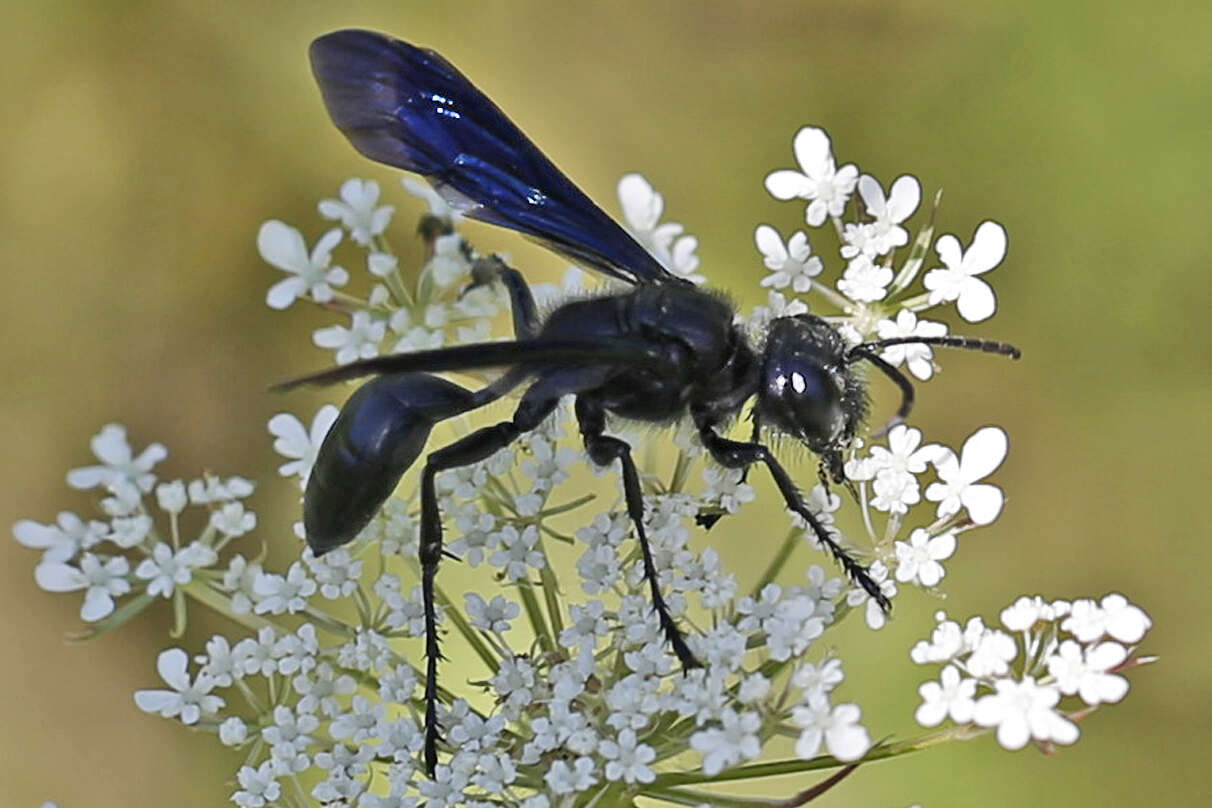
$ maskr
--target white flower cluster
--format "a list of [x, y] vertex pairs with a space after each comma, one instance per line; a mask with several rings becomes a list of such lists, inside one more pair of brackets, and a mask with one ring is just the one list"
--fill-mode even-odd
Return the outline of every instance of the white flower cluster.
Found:
[[[794, 550], [818, 540], [798, 516], [791, 518], [781, 546], [761, 549], [771, 563], [754, 581], [741, 582], [701, 540], [695, 520], [740, 512], [757, 494], [741, 472], [712, 466], [694, 435], [678, 431], [678, 459], [670, 476], [644, 468], [646, 527], [661, 590], [703, 667], [682, 672], [656, 619], [629, 518], [621, 502], [595, 507], [563, 483], [586, 461], [564, 406], [542, 426], [479, 464], [442, 473], [436, 480], [449, 552], [483, 575], [483, 585], [458, 597], [436, 587], [446, 653], [459, 647], [483, 667], [471, 685], [443, 677], [441, 758], [432, 778], [422, 769], [425, 611], [418, 576], [418, 494], [409, 477], [354, 543], [317, 558], [306, 548], [287, 569], [274, 571], [228, 545], [257, 526], [243, 502], [254, 486], [240, 477], [158, 482], [153, 466], [168, 454], [159, 443], [136, 455], [121, 426], [107, 425], [92, 443], [100, 464], [68, 473], [71, 486], [105, 489], [102, 520], [61, 513], [56, 524], [17, 523], [16, 540], [44, 553], [34, 575], [43, 589], [85, 593], [81, 614], [100, 634], [164, 598], [172, 599], [179, 638], [190, 608], [208, 608], [230, 617], [243, 631], [209, 638], [201, 654], [170, 647], [157, 660], [164, 687], [135, 692], [138, 707], [207, 732], [246, 753], [231, 800], [240, 807], [324, 805], [369, 807], [631, 805], [639, 797], [678, 804], [711, 803], [703, 787], [729, 768], [731, 779], [792, 773], [895, 754], [893, 747], [873, 744], [858, 705], [837, 697], [844, 666], [823, 641], [832, 625], [855, 609], [876, 629], [887, 617], [869, 595], [815, 564], [797, 575], [785, 569]], [[934, 243], [944, 267], [925, 274], [925, 294], [906, 296], [931, 244], [933, 222], [922, 227], [899, 268], [892, 255], [911, 241], [905, 224], [917, 209], [921, 190], [912, 176], [896, 179], [888, 193], [850, 164], [837, 170], [824, 132], [804, 128], [794, 142], [800, 170], [771, 173], [766, 185], [778, 199], [804, 198], [810, 227], [833, 221], [847, 266], [832, 288], [802, 231], [785, 242], [773, 228], [760, 226], [755, 237], [768, 269], [769, 305], [753, 312], [750, 327], [808, 309], [794, 294], [819, 294], [838, 311], [833, 321], [852, 340], [946, 333], [942, 324], [916, 320], [916, 312], [952, 300], [970, 320], [992, 315], [993, 296], [978, 275], [1000, 262], [1006, 244], [999, 225], [983, 224], [967, 252], [950, 236]], [[381, 205], [375, 182], [351, 179], [319, 212], [337, 223], [309, 252], [299, 231], [273, 220], [257, 236], [262, 257], [288, 275], [269, 290], [267, 304], [278, 310], [300, 299], [347, 313], [351, 324], [317, 330], [315, 344], [336, 350], [336, 361], [489, 339], [499, 300], [490, 286], [464, 284], [477, 255], [455, 228], [458, 219], [433, 192], [407, 179], [404, 187], [428, 200], [423, 267], [403, 272], [386, 237], [394, 207]], [[845, 466], [856, 506], [818, 484], [805, 498], [825, 528], [838, 532], [843, 517], [868, 534], [873, 549], [870, 573], [890, 599], [901, 584], [937, 587], [961, 533], [996, 520], [1003, 503], [1002, 490], [984, 481], [1007, 456], [1007, 436], [995, 426], [977, 429], [958, 452], [925, 440], [918, 429], [901, 424], [880, 441], [852, 447]], [[1031, 664], [1012, 679], [1004, 640], [946, 622], [913, 658], [948, 665], [918, 716], [924, 724], [950, 717], [1021, 737], [1011, 714], [1042, 691], [1115, 701], [1118, 642], [1134, 642], [1123, 606], [1106, 600], [1096, 608], [1017, 607], [1006, 628], [1020, 633]], [[628, 174], [618, 185], [625, 218], [637, 238], [673, 273], [699, 283], [697, 240], [676, 223], [660, 222], [664, 200], [643, 177]], [[268, 422], [284, 475], [304, 484], [337, 410], [327, 405], [307, 422], [282, 412]], [[346, 235], [364, 254], [370, 291], [363, 299], [343, 291], [351, 277], [332, 257]], [[882, 358], [925, 380], [937, 369], [928, 347], [905, 344], [884, 349]], [[1023, 719], [1038, 740], [1066, 740], [1065, 717], [1037, 724], [1034, 710]], [[794, 739], [797, 759], [746, 767], [780, 738]], [[197, 536], [182, 537], [182, 512], [191, 505], [210, 512]], [[1062, 642], [1039, 626], [1060, 619], [1076, 639]], [[866, 213], [841, 220], [857, 187]], [[584, 284], [575, 269], [564, 279], [565, 294]], [[539, 301], [557, 299], [561, 289], [535, 289]]]
[[[1147, 615], [1121, 595], [1111, 593], [1097, 602], [1091, 599], [1045, 601], [1039, 597], [1021, 597], [1000, 613], [1002, 629], [986, 626], [978, 616], [961, 625], [940, 611], [936, 616], [938, 624], [929, 640], [917, 643], [910, 653], [914, 663], [943, 665], [939, 681], [926, 682], [919, 689], [923, 702], [914, 715], [921, 725], [933, 728], [949, 718], [955, 723], [996, 728], [997, 741], [1006, 749], [1020, 749], [1032, 740], [1041, 745], [1074, 743], [1080, 734], [1076, 723], [1100, 704], [1119, 702], [1128, 692], [1128, 681], [1120, 674], [1152, 659], [1132, 655], [1152, 624]], [[1067, 713], [1063, 700], [1074, 704]]]
[[[779, 200], [806, 199], [805, 220], [809, 227], [820, 227], [830, 220], [840, 238], [839, 253], [847, 263], [833, 289], [815, 280], [825, 266], [813, 251], [806, 233], [798, 230], [786, 240], [770, 225], [760, 225], [755, 232], [756, 245], [770, 271], [761, 286], [798, 293], [816, 292], [842, 311], [860, 339], [945, 336], [948, 327], [944, 323], [919, 319], [917, 313], [953, 301], [962, 317], [971, 323], [986, 320], [996, 312], [996, 299], [989, 284], [978, 276], [998, 266], [1006, 255], [1007, 241], [1004, 229], [994, 221], [982, 222], [966, 250], [954, 235], [943, 235], [932, 244], [942, 266], [930, 270], [923, 276], [924, 293], [911, 294], [909, 288], [923, 267], [934, 236], [934, 213], [919, 231], [907, 256], [896, 266], [896, 249], [910, 245], [910, 231], [904, 226], [921, 204], [921, 184], [911, 175], [901, 175], [892, 184], [887, 196], [879, 182], [850, 163], [837, 169], [828, 135], [820, 128], [804, 127], [795, 136], [793, 146], [799, 170], [777, 170], [766, 177], [766, 189]], [[911, 344], [886, 347], [880, 356], [894, 366], [905, 365], [917, 379], [928, 380], [936, 370], [930, 346]], [[770, 292], [770, 305], [780, 313], [796, 313], [795, 302], [789, 304], [778, 291]], [[848, 223], [842, 220], [856, 189], [865, 211]]]

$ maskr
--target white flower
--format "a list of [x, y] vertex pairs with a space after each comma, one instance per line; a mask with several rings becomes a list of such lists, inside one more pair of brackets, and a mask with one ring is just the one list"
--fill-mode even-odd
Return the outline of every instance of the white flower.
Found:
[[337, 228], [330, 230], [321, 237], [309, 255], [300, 232], [280, 221], [272, 220], [264, 223], [258, 234], [258, 249], [264, 261], [291, 275], [270, 288], [266, 300], [268, 306], [280, 310], [289, 307], [296, 299], [308, 294], [317, 302], [331, 301], [334, 295], [333, 287], [339, 287], [348, 282], [349, 276], [346, 270], [338, 266], [330, 268], [331, 252], [341, 240], [341, 230]]
[[224, 700], [218, 695], [209, 695], [216, 683], [208, 673], [200, 672], [192, 682], [188, 674], [188, 655], [182, 649], [174, 648], [160, 652], [157, 664], [159, 675], [172, 690], [140, 690], [135, 692], [134, 699], [138, 707], [146, 712], [158, 714], [166, 718], [178, 716], [184, 724], [196, 724], [203, 715], [211, 715], [224, 705]]
[[930, 270], [923, 279], [924, 286], [930, 291], [929, 301], [932, 305], [947, 301], [956, 301], [959, 314], [970, 322], [979, 322], [992, 316], [996, 310], [996, 299], [990, 286], [976, 276], [988, 271], [1000, 264], [1006, 254], [1007, 242], [1005, 230], [997, 222], [985, 221], [980, 224], [967, 251], [962, 251], [959, 240], [951, 234], [940, 237], [936, 242], [935, 248], [945, 267]]
[[211, 547], [195, 542], [182, 549], [175, 551], [167, 544], [160, 542], [153, 549], [152, 556], [143, 560], [135, 570], [136, 577], [148, 581], [147, 591], [149, 595], [161, 595], [166, 598], [171, 597], [176, 585], [184, 585], [192, 581], [192, 569], [212, 564], [218, 557]]
[[731, 709], [726, 709], [721, 717], [722, 728], [712, 728], [694, 733], [690, 739], [690, 746], [703, 755], [702, 770], [707, 776], [713, 776], [743, 760], [753, 760], [761, 754], [761, 742], [758, 734], [762, 723], [760, 715], [754, 712], [737, 713]]
[[[880, 629], [887, 623], [887, 616], [880, 604], [873, 598], [861, 586], [854, 586], [847, 592], [847, 602], [852, 608], [865, 604], [865, 620], [869, 628], [876, 630]], [[886, 598], [891, 599], [897, 594], [897, 585], [889, 576], [888, 567], [881, 561], [876, 560], [869, 568], [868, 572], [871, 578], [879, 587], [881, 592]]]
[[210, 526], [226, 537], [237, 537], [245, 534], [254, 529], [257, 523], [256, 514], [250, 511], [246, 511], [242, 502], [230, 501], [225, 503], [217, 510], [211, 512], [209, 522]]
[[1089, 646], [1084, 651], [1077, 642], [1066, 640], [1060, 646], [1056, 653], [1047, 659], [1048, 672], [1056, 679], [1057, 686], [1063, 694], [1070, 695], [1077, 694], [1088, 705], [1117, 702], [1126, 695], [1129, 685], [1125, 678], [1108, 671], [1123, 663], [1127, 656], [1127, 650], [1117, 642], [1104, 642]]
[[879, 182], [867, 173], [858, 179], [858, 194], [862, 197], [868, 213], [875, 220], [860, 231], [861, 237], [849, 240], [853, 250], [842, 249], [842, 256], [850, 258], [859, 253], [870, 257], [881, 256], [909, 243], [909, 233], [900, 224], [914, 214], [921, 199], [921, 186], [915, 177], [905, 174], [892, 183], [891, 191], [886, 200]]
[[150, 472], [154, 465], [167, 457], [168, 451], [161, 443], [153, 443], [135, 457], [127, 439], [125, 427], [117, 424], [108, 424], [89, 442], [93, 452], [103, 465], [83, 467], [70, 470], [67, 475], [67, 482], [73, 488], [86, 490], [98, 487], [119, 485], [125, 481], [136, 485], [142, 493], [151, 492], [156, 476]]
[[188, 504], [188, 499], [186, 487], [183, 481], [179, 480], [157, 485], [155, 489], [157, 503], [162, 510], [174, 515], [180, 514]]
[[542, 569], [545, 565], [544, 555], [534, 548], [538, 541], [538, 529], [533, 523], [520, 532], [512, 526], [507, 526], [499, 535], [500, 549], [494, 552], [490, 559], [491, 565], [504, 568], [505, 575], [512, 581], [518, 581], [525, 578], [529, 569]]
[[338, 220], [350, 231], [351, 238], [360, 245], [369, 246], [373, 237], [383, 233], [390, 221], [394, 210], [393, 206], [375, 207], [381, 193], [377, 181], [352, 178], [341, 185], [340, 192], [341, 200], [325, 199], [318, 203], [318, 211], [325, 219]]
[[637, 737], [635, 731], [629, 728], [621, 730], [615, 741], [603, 740], [599, 743], [598, 752], [607, 762], [605, 768], [606, 779], [612, 781], [622, 780], [628, 783], [651, 783], [655, 778], [655, 773], [648, 766], [655, 758], [655, 750], [649, 745], [637, 742]]
[[926, 500], [938, 502], [937, 517], [942, 518], [957, 513], [961, 506], [967, 509], [969, 517], [978, 525], [988, 524], [995, 520], [1002, 509], [1004, 498], [1001, 488], [988, 484], [978, 484], [979, 480], [989, 475], [1001, 465], [1007, 454], [1008, 442], [1005, 431], [992, 426], [979, 429], [965, 441], [958, 460], [953, 452], [947, 451], [934, 461], [940, 481], [931, 484], [925, 491]]
[[[883, 319], [876, 323], [878, 338], [882, 340], [903, 337], [933, 337], [942, 336], [947, 333], [947, 326], [942, 323], [918, 319], [915, 313], [907, 309], [901, 309], [895, 320]], [[905, 363], [912, 374], [920, 380], [929, 380], [934, 373], [933, 354], [930, 346], [916, 343], [888, 346], [880, 352], [881, 358], [895, 366]]]
[[42, 561], [69, 561], [80, 551], [91, 548], [104, 539], [109, 528], [104, 522], [96, 521], [85, 522], [75, 514], [66, 511], [59, 514], [55, 525], [45, 525], [29, 520], [20, 520], [13, 527], [14, 538], [25, 547], [44, 550]]
[[1021, 683], [1008, 678], [995, 681], [996, 693], [983, 696], [977, 701], [973, 713], [973, 720], [983, 727], [997, 727], [997, 738], [1000, 745], [1007, 749], [1014, 750], [1022, 748], [1032, 739], [1070, 745], [1077, 740], [1079, 733], [1077, 726], [1054, 710], [1061, 696], [1057, 687], [1038, 685], [1033, 677], [1026, 677]]
[[462, 218], [461, 212], [453, 208], [448, 201], [431, 186], [425, 183], [419, 182], [411, 177], [405, 177], [401, 179], [401, 184], [405, 191], [426, 201], [430, 213], [435, 216], [457, 222]]
[[277, 774], [272, 760], [267, 760], [255, 769], [249, 766], [242, 766], [236, 774], [240, 787], [230, 798], [240, 808], [262, 808], [270, 804], [276, 804], [281, 794], [281, 785], [276, 781]]
[[752, 502], [756, 495], [754, 488], [741, 480], [743, 473], [743, 469], [727, 469], [714, 466], [706, 466], [701, 473], [708, 486], [703, 490], [702, 497], [705, 501], [716, 502], [729, 513], [736, 513], [744, 503]]
[[508, 601], [501, 595], [494, 596], [490, 602], [486, 602], [483, 597], [476, 593], [465, 593], [465, 610], [472, 625], [480, 629], [500, 634], [510, 630], [509, 621], [517, 617], [520, 613], [520, 606], [512, 601]]
[[380, 319], [372, 319], [369, 313], [360, 309], [352, 314], [350, 328], [336, 325], [318, 329], [313, 333], [313, 341], [318, 347], [336, 350], [336, 363], [347, 364], [359, 359], [367, 359], [378, 355], [378, 343], [382, 341], [386, 332], [386, 322]]
[[632, 173], [623, 176], [618, 183], [617, 190], [625, 221], [639, 242], [671, 273], [697, 284], [703, 283], [706, 277], [694, 273], [700, 262], [694, 252], [699, 241], [693, 236], [683, 234], [683, 225], [674, 222], [660, 223], [664, 199], [641, 174]]
[[883, 299], [887, 292], [887, 286], [892, 282], [894, 274], [891, 268], [874, 263], [872, 259], [865, 255], [859, 255], [849, 261], [846, 269], [836, 285], [839, 291], [854, 301], [863, 302], [871, 302]]
[[764, 185], [776, 199], [785, 200], [799, 197], [810, 201], [806, 211], [806, 221], [811, 226], [820, 226], [827, 216], [837, 217], [841, 215], [857, 181], [858, 169], [852, 163], [836, 169], [829, 138], [823, 129], [812, 127], [802, 127], [793, 139], [793, 149], [801, 171], [779, 170], [768, 175]]
[[1135, 643], [1141, 639], [1151, 626], [1151, 621], [1145, 612], [1129, 602], [1120, 594], [1115, 593], [1105, 596], [1099, 604], [1089, 599], [1079, 599], [1072, 604], [1071, 612], [1060, 627], [1074, 634], [1077, 639], [1083, 642], [1092, 642], [1106, 634], [1122, 642]]
[[314, 416], [309, 430], [305, 429], [301, 421], [290, 413], [278, 413], [268, 421], [268, 430], [275, 438], [273, 446], [275, 451], [292, 460], [279, 466], [279, 474], [283, 476], [299, 475], [301, 487], [305, 486], [321, 444], [339, 414], [339, 409], [332, 405], [324, 405]]
[[575, 760], [571, 766], [565, 760], [556, 760], [551, 766], [544, 778], [553, 792], [557, 794], [567, 794], [586, 791], [598, 782], [597, 778], [594, 774], [595, 763], [591, 757], [581, 756]]
[[80, 611], [81, 618], [88, 622], [95, 622], [111, 614], [115, 608], [114, 599], [130, 591], [130, 585], [126, 578], [129, 572], [129, 564], [126, 558], [118, 556], [103, 560], [90, 552], [81, 556], [79, 568], [61, 561], [44, 561], [35, 568], [35, 578], [40, 588], [53, 592], [62, 592], [86, 590], [83, 604]]
[[231, 716], [224, 720], [219, 726], [219, 736], [220, 740], [224, 745], [233, 747], [241, 745], [247, 738], [248, 732], [248, 727], [244, 720], [236, 716]]
[[927, 682], [921, 685], [918, 691], [924, 702], [915, 711], [915, 720], [923, 726], [930, 727], [936, 726], [949, 716], [956, 724], [971, 722], [975, 705], [974, 698], [978, 681], [970, 678], [961, 679], [960, 671], [953, 665], [948, 665], [941, 671], [940, 682]]
[[937, 585], [946, 572], [939, 561], [950, 557], [956, 549], [956, 538], [954, 532], [948, 531], [932, 538], [927, 530], [918, 527], [911, 533], [909, 542], [895, 542], [895, 548], [898, 564], [895, 576], [898, 581], [904, 582], [917, 581], [921, 586], [930, 587]]
[[821, 273], [823, 266], [821, 259], [812, 254], [807, 235], [801, 231], [794, 233], [785, 245], [776, 228], [761, 224], [755, 231], [755, 244], [764, 257], [764, 264], [772, 273], [761, 281], [761, 285], [781, 289], [790, 285], [795, 292], [804, 293], [810, 290], [813, 277]]
[[802, 730], [795, 747], [796, 755], [802, 759], [811, 759], [818, 754], [823, 743], [829, 754], [841, 761], [854, 761], [860, 759], [870, 749], [871, 743], [867, 730], [858, 723], [861, 717], [861, 709], [855, 704], [843, 704], [832, 708], [824, 695], [814, 695], [805, 703], [793, 709], [792, 722]]

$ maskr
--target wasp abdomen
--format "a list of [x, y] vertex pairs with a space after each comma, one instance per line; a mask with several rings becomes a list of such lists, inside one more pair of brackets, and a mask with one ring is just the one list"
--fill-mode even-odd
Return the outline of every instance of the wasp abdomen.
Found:
[[307, 542], [317, 556], [351, 541], [368, 523], [395, 488], [401, 477], [423, 450], [432, 427], [438, 422], [477, 406], [472, 392], [439, 377], [420, 373], [404, 373], [381, 376], [366, 383], [351, 396], [322, 443], [308, 481], [304, 498], [304, 525]]

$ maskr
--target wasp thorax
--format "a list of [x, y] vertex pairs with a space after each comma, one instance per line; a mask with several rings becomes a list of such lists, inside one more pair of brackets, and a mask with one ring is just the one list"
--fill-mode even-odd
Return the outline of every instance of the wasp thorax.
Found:
[[846, 432], [848, 417], [845, 402], [847, 388], [843, 358], [845, 347], [837, 330], [823, 320], [811, 314], [777, 319], [772, 324], [764, 356], [761, 394], [758, 398], [758, 413], [762, 424], [791, 435], [805, 442], [812, 451], [819, 453], [835, 448]]

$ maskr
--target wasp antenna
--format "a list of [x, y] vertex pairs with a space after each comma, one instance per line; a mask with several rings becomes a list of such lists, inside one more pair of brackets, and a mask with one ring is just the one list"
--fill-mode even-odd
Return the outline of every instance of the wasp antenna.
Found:
[[1016, 360], [1021, 357], [1021, 351], [1016, 347], [1004, 342], [960, 336], [951, 335], [934, 337], [897, 337], [859, 344], [848, 352], [848, 360], [852, 362], [867, 357], [856, 354], [866, 354], [896, 345], [917, 344], [932, 346], [959, 348], [1007, 356]]
[[[862, 360], [868, 361], [892, 380], [902, 391], [902, 402], [895, 415], [881, 428], [872, 434], [871, 438], [878, 438], [883, 436], [896, 426], [904, 422], [912, 410], [915, 399], [915, 388], [909, 379], [897, 368], [883, 359], [872, 350], [867, 350], [868, 343], [854, 347], [848, 354], [848, 360], [852, 362]], [[870, 345], [878, 345], [881, 343], [874, 343]]]

